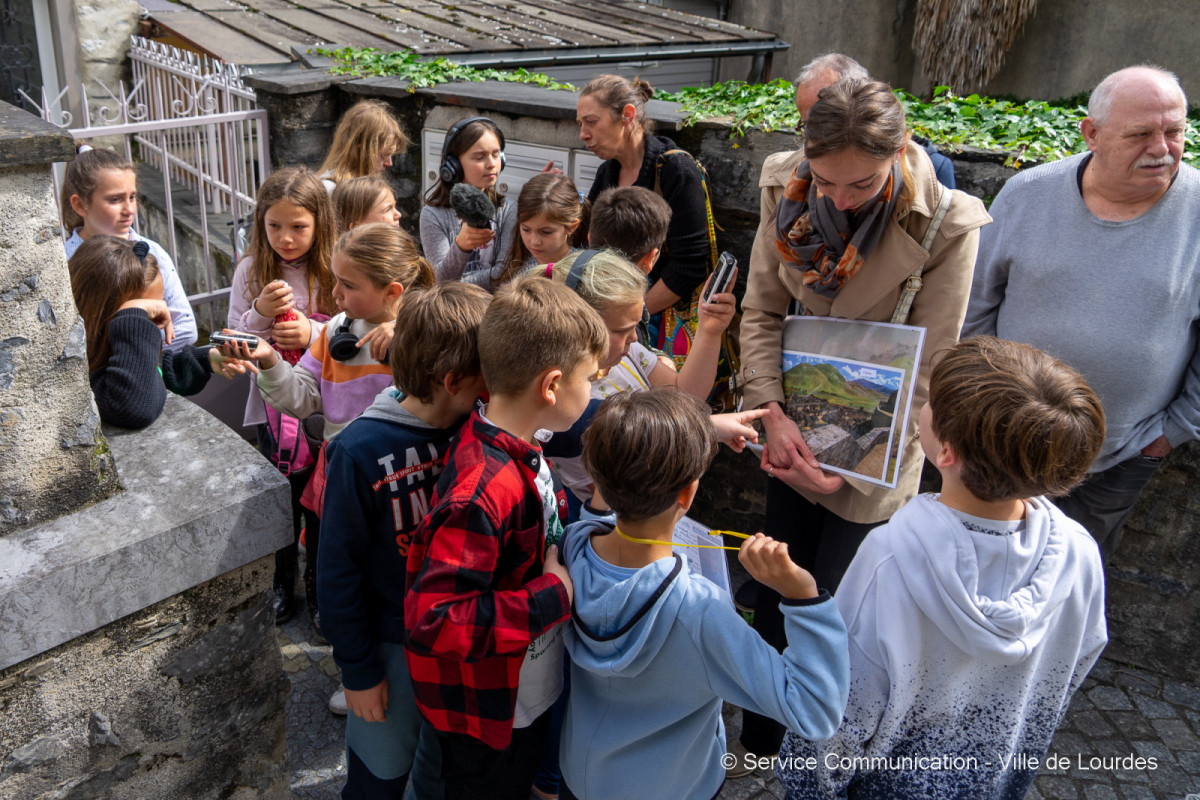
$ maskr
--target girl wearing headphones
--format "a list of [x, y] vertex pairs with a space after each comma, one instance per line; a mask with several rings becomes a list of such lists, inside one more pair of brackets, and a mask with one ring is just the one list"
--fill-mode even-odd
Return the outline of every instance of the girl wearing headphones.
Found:
[[[455, 124], [447, 133], [443, 147], [438, 181], [426, 195], [420, 219], [420, 233], [423, 250], [439, 281], [461, 280], [473, 283], [491, 291], [499, 285], [505, 257], [511, 251], [516, 229], [516, 208], [495, 191], [499, 175], [504, 166], [504, 135], [493, 121], [484, 117], [470, 117]], [[462, 221], [450, 203], [450, 192], [457, 183], [466, 183], [482, 191], [495, 206], [495, 214], [489, 227], [472, 227]]]
[[[409, 234], [388, 223], [372, 223], [356, 227], [341, 236], [333, 250], [332, 271], [334, 280], [332, 295], [340, 310], [320, 332], [316, 340], [295, 366], [280, 358], [274, 349], [261, 340], [256, 348], [235, 348], [233, 352], [249, 363], [245, 365], [257, 374], [257, 382], [268, 404], [300, 418], [323, 412], [325, 418], [324, 437], [327, 442], [367, 408], [378, 392], [392, 383], [392, 377], [386, 354], [402, 295], [410, 288], [432, 286], [435, 282], [429, 264], [418, 252]], [[386, 337], [371, 336], [375, 330], [386, 331]]]

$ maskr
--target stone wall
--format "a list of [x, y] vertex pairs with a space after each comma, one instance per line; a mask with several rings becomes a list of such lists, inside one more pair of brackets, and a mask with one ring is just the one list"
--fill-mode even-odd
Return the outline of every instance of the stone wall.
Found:
[[13, 800], [52, 797], [62, 800], [175, 798], [179, 800], [283, 800], [290, 797], [284, 718], [288, 688], [276, 639], [270, 592], [274, 561], [270, 555], [0, 672], [0, 796]]
[[284, 740], [285, 683], [271, 604], [274, 551], [291, 540], [290, 490], [284, 477], [252, 447], [188, 400], [170, 395], [161, 418], [143, 431], [104, 430], [126, 491], [80, 511], [7, 534], [0, 545], [0, 798], [169, 798], [214, 800], [288, 797], [288, 771]]
[[101, 81], [116, 94], [119, 81], [128, 79], [130, 74], [127, 56], [130, 36], [135, 33], [141, 13], [140, 4], [135, 0], [88, 0], [73, 4], [75, 19], [75, 32], [79, 47], [78, 57], [79, 75], [67, 76], [70, 81], [80, 80], [87, 89], [89, 101], [112, 101], [97, 81]]
[[99, 429], [99, 419], [88, 386], [84, 330], [73, 301], [50, 177], [50, 162], [72, 159], [74, 150], [70, 137], [59, 129], [9, 105], [0, 102], [0, 261], [0, 453], [0, 535], [72, 510], [110, 494], [116, 487], [116, 475]]
[[55, 216], [48, 163], [70, 159], [74, 146], [63, 132], [26, 113], [0, 103], [0, 209], [4, 258], [0, 263], [0, 567], [0, 798], [289, 798], [284, 731], [285, 681], [275, 634], [270, 592], [274, 552], [292, 539], [288, 482], [256, 450], [198, 407], [172, 394], [158, 419], [144, 430], [101, 429], [89, 385], [83, 327], [71, 298], [69, 274]]

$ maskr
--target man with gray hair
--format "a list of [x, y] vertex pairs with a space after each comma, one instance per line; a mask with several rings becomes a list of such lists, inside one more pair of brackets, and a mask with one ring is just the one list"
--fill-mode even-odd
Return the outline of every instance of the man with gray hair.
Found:
[[807, 122], [808, 112], [817, 101], [820, 90], [844, 78], [851, 78], [869, 80], [870, 76], [865, 68], [851, 57], [838, 53], [828, 53], [815, 58], [803, 67], [793, 83], [796, 90], [795, 101], [802, 123]]
[[995, 222], [982, 232], [971, 298], [961, 337], [984, 334], [1030, 343], [1060, 358], [1081, 373], [1100, 396], [1106, 414], [1107, 438], [1086, 482], [1056, 503], [1095, 536], [1105, 561], [1116, 548], [1121, 528], [1139, 496], [1172, 448], [1200, 436], [1200, 355], [1197, 332], [1200, 304], [1200, 171], [1182, 163], [1187, 104], [1175, 75], [1155, 67], [1131, 67], [1111, 74], [1093, 91], [1081, 130], [1089, 152], [1024, 171], [1008, 181], [990, 208]]

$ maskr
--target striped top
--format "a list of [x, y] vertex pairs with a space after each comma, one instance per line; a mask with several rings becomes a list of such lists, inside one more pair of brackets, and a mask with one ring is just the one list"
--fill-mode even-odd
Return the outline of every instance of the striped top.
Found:
[[[366, 410], [379, 392], [391, 385], [393, 378], [390, 366], [374, 360], [365, 346], [350, 361], [342, 362], [333, 359], [329, 352], [328, 341], [347, 320], [344, 311], [332, 318], [319, 334], [317, 339], [294, 367], [281, 359], [272, 367], [258, 374], [257, 383], [265, 401], [280, 411], [302, 419], [319, 412], [325, 416], [324, 438], [327, 442]], [[361, 320], [352, 320], [349, 330], [359, 339], [379, 325]]]

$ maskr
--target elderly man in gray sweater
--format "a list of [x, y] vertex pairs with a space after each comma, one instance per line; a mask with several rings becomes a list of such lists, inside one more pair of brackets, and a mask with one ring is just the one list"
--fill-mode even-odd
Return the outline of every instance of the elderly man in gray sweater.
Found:
[[1089, 152], [1031, 169], [1009, 180], [990, 209], [995, 222], [982, 231], [977, 265], [962, 338], [983, 333], [1030, 343], [1062, 359], [1083, 374], [1101, 398], [1107, 418], [1107, 439], [1085, 484], [1057, 502], [1064, 511], [1090, 530], [1106, 560], [1116, 547], [1119, 532], [1137, 498], [1172, 448], [1200, 436], [1200, 355], [1197, 350], [1197, 321], [1200, 317], [1200, 171], [1181, 163], [1187, 102], [1175, 75], [1155, 68], [1133, 67], [1111, 74], [1093, 91], [1081, 129]]

